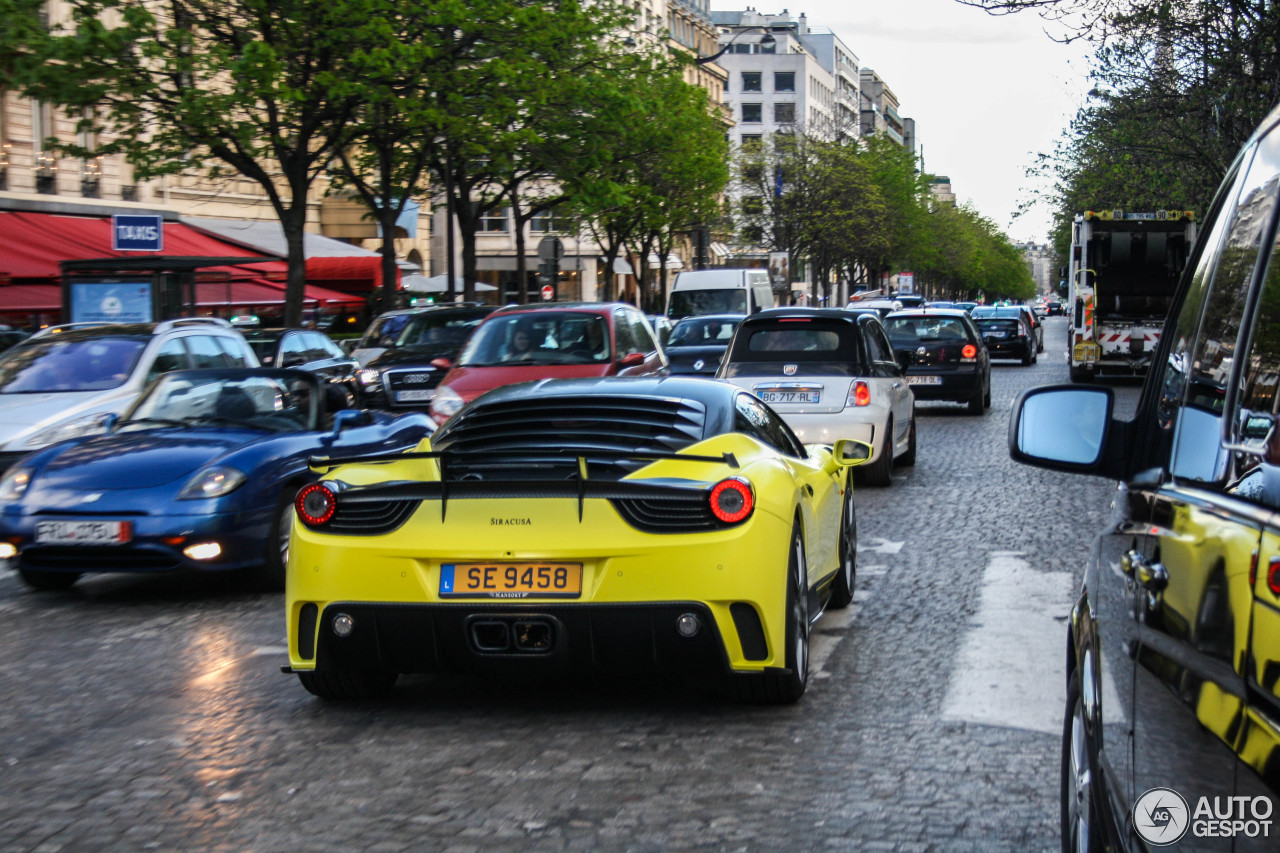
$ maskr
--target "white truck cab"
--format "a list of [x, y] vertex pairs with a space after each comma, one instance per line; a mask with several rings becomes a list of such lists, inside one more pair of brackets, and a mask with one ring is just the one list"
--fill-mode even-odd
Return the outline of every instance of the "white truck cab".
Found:
[[677, 274], [669, 294], [666, 315], [673, 320], [688, 316], [714, 314], [736, 314], [749, 315], [775, 306], [768, 270], [763, 268], [720, 268], [716, 269], [687, 271]]

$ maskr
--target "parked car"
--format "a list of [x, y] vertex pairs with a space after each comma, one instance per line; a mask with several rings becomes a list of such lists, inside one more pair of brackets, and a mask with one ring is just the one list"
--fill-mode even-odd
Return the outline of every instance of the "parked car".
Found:
[[1280, 203], [1280, 110], [1274, 110], [1228, 169], [1181, 279], [1134, 416], [1116, 418], [1111, 388], [1071, 385], [1033, 388], [1017, 399], [1008, 436], [1013, 459], [1053, 470], [1097, 475], [1120, 484], [1097, 510], [1107, 525], [1086, 549], [1082, 591], [1068, 622], [1061, 798], [1064, 849], [1137, 851], [1181, 843], [1179, 849], [1257, 851], [1276, 849], [1275, 803], [1280, 802], [1280, 459], [1280, 395], [1276, 394], [1280, 349], [1280, 288], [1273, 220]]
[[410, 449], [435, 428], [422, 413], [396, 418], [386, 413], [334, 412], [333, 404], [344, 405], [345, 394], [307, 371], [259, 369], [176, 371], [160, 377], [122, 417], [108, 416], [109, 433], [61, 442], [22, 459], [0, 481], [0, 544], [25, 582], [37, 590], [66, 589], [85, 573], [169, 571], [179, 569], [222, 571], [257, 568], [259, 583], [270, 588], [282, 587], [295, 492], [314, 478], [306, 462], [312, 454], [336, 455]]
[[855, 507], [846, 469], [867, 459], [871, 447], [853, 440], [805, 447], [781, 419], [754, 396], [725, 383], [690, 376], [625, 380], [606, 378], [548, 381], [496, 390], [473, 402], [432, 437], [429, 452], [344, 459], [298, 495], [285, 598], [290, 668], [309, 692], [328, 699], [360, 699], [390, 690], [399, 674], [451, 670], [540, 678], [582, 674], [685, 676], [698, 684], [721, 683], [748, 701], [793, 703], [806, 691], [810, 627], [823, 609], [848, 607], [854, 595], [857, 549]]
[[363, 404], [370, 407], [397, 410], [428, 410], [437, 388], [477, 326], [496, 309], [491, 306], [471, 306], [467, 307], [442, 307], [409, 315], [391, 347], [369, 361], [359, 373]]
[[355, 402], [361, 398], [357, 375], [357, 361], [346, 353], [324, 333], [315, 330], [299, 329], [267, 328], [263, 329], [246, 329], [241, 332], [264, 367], [293, 368], [313, 373], [327, 382], [341, 386]]
[[1035, 331], [1023, 314], [1015, 309], [978, 306], [972, 314], [972, 319], [982, 335], [984, 343], [991, 358], [1018, 358], [1025, 367], [1037, 362], [1038, 358]]
[[151, 381], [163, 373], [184, 368], [257, 367], [259, 362], [243, 337], [225, 320], [213, 318], [186, 318], [151, 324], [67, 324], [45, 328], [18, 346], [0, 354], [0, 473], [26, 454], [62, 440], [102, 431], [109, 417], [120, 415], [136, 400]]
[[726, 349], [738, 324], [745, 316], [737, 314], [715, 314], [688, 317], [678, 320], [664, 349], [669, 361], [670, 374], [697, 374], [713, 376], [719, 368], [720, 360]]
[[943, 400], [968, 404], [970, 414], [984, 415], [991, 402], [990, 359], [981, 333], [966, 312], [956, 309], [929, 309], [895, 312], [885, 318], [884, 325], [898, 360], [905, 368], [906, 378], [916, 400]]
[[487, 391], [510, 384], [543, 379], [613, 376], [644, 376], [667, 373], [668, 362], [645, 317], [633, 306], [621, 303], [556, 303], [549, 305], [510, 306], [494, 312], [481, 322], [438, 388], [430, 408], [432, 417], [441, 425], [470, 401]]
[[892, 464], [914, 465], [916, 456], [916, 431], [914, 397], [875, 310], [785, 308], [761, 312], [742, 320], [716, 376], [756, 394], [779, 414], [805, 443], [831, 443], [840, 438], [851, 438], [871, 444], [874, 449], [868, 464], [859, 470], [860, 480], [870, 485], [889, 486]]

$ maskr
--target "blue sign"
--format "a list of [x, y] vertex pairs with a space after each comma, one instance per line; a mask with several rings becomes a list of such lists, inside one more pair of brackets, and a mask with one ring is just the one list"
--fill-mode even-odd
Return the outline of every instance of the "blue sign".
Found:
[[153, 321], [152, 285], [148, 282], [70, 282], [70, 322], [144, 323]]
[[134, 251], [159, 252], [163, 250], [163, 232], [162, 217], [158, 215], [112, 215], [113, 250], [122, 251]]

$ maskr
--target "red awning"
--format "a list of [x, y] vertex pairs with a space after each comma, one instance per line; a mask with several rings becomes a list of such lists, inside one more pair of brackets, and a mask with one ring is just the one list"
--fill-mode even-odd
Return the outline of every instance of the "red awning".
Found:
[[196, 282], [196, 307], [243, 306], [279, 306], [285, 303], [283, 290], [258, 281], [228, 281], [224, 282]]
[[314, 301], [321, 307], [336, 307], [343, 306], [361, 308], [366, 304], [366, 298], [362, 296], [339, 292], [315, 285], [307, 284], [305, 292], [307, 302]]
[[60, 312], [62, 304], [61, 290], [57, 285], [0, 284], [0, 313]]
[[[0, 211], [0, 276], [8, 275], [10, 279], [60, 279], [60, 261], [148, 256], [219, 257], [241, 257], [257, 254], [207, 235], [179, 222], [164, 222], [164, 251], [160, 253], [123, 252], [112, 250], [112, 225], [109, 217], [77, 216], [43, 213]], [[204, 271], [224, 271], [234, 278], [257, 277], [270, 272], [283, 276], [287, 268], [286, 262], [264, 256], [263, 262], [244, 266], [210, 267]]]
[[[306, 259], [307, 280], [316, 282], [332, 289], [338, 288], [353, 292], [366, 292], [382, 286], [382, 257], [366, 256], [314, 256]], [[397, 268], [397, 284], [400, 273]]]

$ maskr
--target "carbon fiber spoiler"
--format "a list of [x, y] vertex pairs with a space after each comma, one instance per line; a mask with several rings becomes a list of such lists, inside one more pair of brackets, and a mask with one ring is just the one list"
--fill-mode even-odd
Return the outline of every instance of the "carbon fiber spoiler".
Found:
[[309, 464], [313, 470], [324, 471], [348, 463], [391, 462], [406, 459], [436, 459], [440, 461], [441, 481], [398, 482], [381, 485], [357, 487], [340, 492], [343, 503], [373, 503], [386, 501], [437, 500], [441, 501], [441, 521], [445, 519], [449, 499], [554, 498], [577, 498], [578, 516], [582, 520], [585, 499], [657, 498], [688, 494], [691, 488], [667, 483], [619, 480], [590, 480], [588, 475], [590, 460], [609, 461], [647, 461], [672, 460], [723, 464], [735, 469], [740, 467], [734, 454], [727, 452], [717, 456], [670, 453], [636, 453], [621, 451], [550, 451], [521, 454], [517, 462], [524, 465], [576, 459], [578, 476], [572, 479], [468, 480], [449, 482], [445, 476], [449, 457], [456, 460], [477, 455], [445, 451], [393, 453], [345, 457], [310, 457]]

